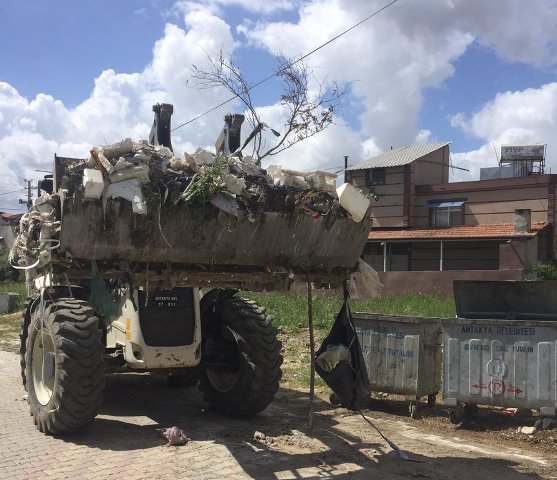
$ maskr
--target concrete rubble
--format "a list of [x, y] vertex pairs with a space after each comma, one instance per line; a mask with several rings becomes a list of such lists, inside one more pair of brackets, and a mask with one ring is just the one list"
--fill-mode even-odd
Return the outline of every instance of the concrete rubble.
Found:
[[[322, 209], [323, 197], [317, 202], [316, 209], [317, 214], [324, 214], [331, 209], [332, 203], [336, 205], [335, 211], [343, 211], [356, 222], [361, 221], [369, 204], [368, 199], [354, 189], [343, 188], [339, 206], [336, 184], [336, 174], [317, 170], [309, 171], [297, 171], [273, 165], [264, 170], [250, 157], [224, 156], [199, 148], [192, 154], [186, 152], [183, 158], [176, 156], [168, 147], [152, 145], [145, 141], [134, 142], [128, 138], [114, 144], [102, 147], [98, 146], [93, 147], [83, 170], [83, 180], [84, 198], [91, 200], [114, 197], [124, 198], [133, 203], [135, 213], [148, 215], [151, 205], [144, 201], [145, 187], [164, 198], [163, 203], [169, 199], [174, 203], [210, 203], [235, 216], [237, 209], [250, 209], [256, 202], [253, 197], [269, 197], [269, 190], [288, 192], [291, 198], [299, 197], [302, 191], [328, 192], [327, 209]], [[231, 206], [231, 202], [222, 200], [222, 194], [230, 196], [237, 207]], [[290, 210], [289, 200], [284, 201], [284, 210]], [[304, 209], [312, 209], [311, 202], [304, 202]], [[115, 188], [116, 183], [123, 184]]]
[[369, 200], [350, 185], [346, 184], [336, 190], [336, 174], [322, 171], [298, 171], [272, 165], [264, 170], [250, 157], [218, 154], [199, 148], [192, 154], [186, 153], [180, 158], [170, 148], [151, 144], [146, 141], [135, 142], [127, 138], [111, 145], [91, 147], [89, 158], [64, 167], [64, 173], [58, 183], [58, 192], [40, 197], [30, 211], [22, 217], [18, 238], [12, 249], [10, 259], [15, 268], [30, 269], [43, 267], [51, 261], [51, 251], [59, 246], [61, 206], [65, 199], [79, 197], [84, 202], [101, 202], [105, 209], [110, 198], [120, 198], [131, 202], [134, 214], [149, 217], [160, 224], [161, 211], [168, 205], [197, 209], [212, 206], [237, 219], [242, 211], [249, 222], [256, 222], [263, 212], [291, 213], [295, 211], [332, 222], [339, 217], [361, 222], [369, 206]]

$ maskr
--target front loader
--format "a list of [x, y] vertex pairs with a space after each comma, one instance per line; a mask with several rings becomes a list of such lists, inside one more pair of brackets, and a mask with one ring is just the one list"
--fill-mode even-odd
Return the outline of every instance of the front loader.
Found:
[[[212, 409], [227, 416], [250, 416], [266, 409], [280, 386], [282, 356], [277, 331], [265, 309], [239, 296], [239, 289], [288, 290], [295, 280], [340, 283], [354, 270], [371, 226], [369, 215], [356, 224], [331, 193], [290, 185], [274, 185], [263, 169], [234, 153], [240, 142], [239, 116], [227, 116], [213, 159], [203, 150], [182, 160], [173, 155], [170, 134], [171, 105], [157, 105], [150, 143], [125, 141], [100, 149], [91, 149], [91, 159], [56, 157], [51, 191], [44, 191], [22, 218], [18, 237], [10, 256], [13, 267], [26, 270], [29, 299], [24, 311], [21, 334], [21, 375], [34, 421], [40, 431], [51, 434], [75, 431], [92, 422], [101, 407], [105, 371], [159, 372], [168, 374], [169, 383], [180, 385], [196, 383]], [[192, 190], [205, 188], [209, 178], [214, 180], [205, 199], [192, 198]]]

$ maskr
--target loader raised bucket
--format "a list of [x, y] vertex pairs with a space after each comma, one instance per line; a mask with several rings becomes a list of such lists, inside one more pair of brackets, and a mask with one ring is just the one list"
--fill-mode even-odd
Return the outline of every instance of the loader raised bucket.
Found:
[[[149, 215], [134, 214], [129, 201], [109, 198], [104, 209], [100, 201], [83, 201], [78, 194], [64, 200], [63, 206], [60, 254], [69, 253], [74, 260], [95, 260], [117, 265], [128, 262], [163, 266], [172, 272], [181, 271], [180, 279], [175, 275], [174, 283], [200, 285], [207, 282], [214, 286], [236, 284], [244, 288], [258, 284], [272, 283], [271, 276], [282, 283], [295, 277], [322, 282], [334, 282], [344, 279], [354, 268], [365, 244], [372, 224], [368, 214], [359, 224], [344, 216], [313, 215], [298, 210], [288, 213], [263, 211], [254, 217], [239, 209], [236, 217], [209, 204], [199, 209], [188, 208], [183, 205], [164, 205], [159, 215], [158, 208]], [[151, 267], [151, 275], [156, 275], [156, 267]]]

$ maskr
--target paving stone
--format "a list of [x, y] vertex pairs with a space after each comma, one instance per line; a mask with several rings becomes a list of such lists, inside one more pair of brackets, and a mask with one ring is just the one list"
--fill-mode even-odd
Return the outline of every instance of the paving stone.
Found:
[[[160, 427], [147, 418], [135, 417], [137, 410], [132, 403], [128, 405], [133, 414], [126, 415], [126, 405], [119, 405], [117, 388], [109, 396], [123, 415], [101, 415], [88, 431], [66, 437], [47, 436], [37, 431], [33, 424], [26, 401], [22, 400], [24, 393], [21, 383], [18, 355], [0, 350], [0, 463], [1, 480], [75, 479], [82, 478], [90, 480], [114, 478], [121, 480], [136, 480], [150, 478], [161, 480], [212, 480], [216, 478], [237, 479], [253, 478], [244, 472], [231, 452], [224, 446], [213, 441], [191, 441], [184, 447], [165, 447], [163, 438], [159, 437], [155, 429]], [[183, 417], [182, 405], [176, 404], [172, 414], [177, 418]], [[161, 414], [169, 414], [163, 401], [160, 408]], [[124, 383], [121, 388], [129, 390], [130, 386]]]

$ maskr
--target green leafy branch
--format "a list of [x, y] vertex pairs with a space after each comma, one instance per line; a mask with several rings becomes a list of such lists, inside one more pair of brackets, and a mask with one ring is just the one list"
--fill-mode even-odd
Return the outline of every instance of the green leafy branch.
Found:
[[209, 166], [203, 166], [183, 193], [182, 198], [187, 205], [202, 205], [207, 203], [218, 193], [223, 193], [234, 198], [236, 195], [229, 191], [224, 181], [224, 176], [230, 172], [230, 166], [234, 159], [221, 155], [216, 158], [214, 163]]

